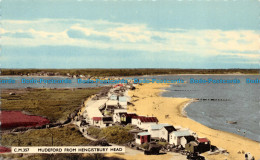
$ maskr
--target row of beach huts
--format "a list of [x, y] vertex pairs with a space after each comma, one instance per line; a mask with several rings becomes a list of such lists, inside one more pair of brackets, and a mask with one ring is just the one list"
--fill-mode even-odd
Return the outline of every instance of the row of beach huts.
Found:
[[197, 152], [201, 153], [210, 150], [211, 145], [209, 140], [204, 137], [198, 137], [196, 133], [186, 128], [182, 128], [178, 126], [174, 126], [169, 124], [164, 124], [160, 123], [156, 117], [152, 116], [146, 116], [138, 115], [135, 113], [131, 113], [127, 112], [127, 107], [130, 102], [130, 98], [127, 94], [128, 90], [134, 86], [129, 85], [117, 84], [104, 96], [97, 96], [91, 100], [87, 102], [86, 106], [83, 112], [83, 120], [80, 125], [85, 125], [96, 126], [102, 128], [115, 125], [126, 125], [130, 124], [136, 126], [131, 132], [135, 135], [135, 141], [136, 145], [141, 145], [145, 143], [156, 142], [160, 141], [167, 142], [172, 146], [181, 148], [193, 153]]

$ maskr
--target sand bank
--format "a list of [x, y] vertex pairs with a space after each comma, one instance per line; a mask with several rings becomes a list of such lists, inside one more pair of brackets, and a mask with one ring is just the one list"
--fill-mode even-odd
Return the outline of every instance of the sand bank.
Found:
[[[168, 123], [177, 126], [181, 126], [190, 129], [195, 132], [201, 137], [206, 137], [210, 140], [212, 144], [218, 147], [226, 149], [231, 154], [227, 155], [209, 155], [206, 153], [203, 154], [207, 159], [212, 160], [225, 160], [223, 159], [232, 160], [244, 160], [244, 154], [237, 153], [242, 151], [249, 152], [254, 155], [256, 160], [260, 159], [260, 143], [256, 142], [244, 137], [230, 133], [209, 128], [193, 120], [188, 118], [182, 114], [183, 108], [187, 103], [190, 103], [191, 99], [183, 98], [175, 98], [161, 97], [160, 94], [162, 92], [162, 88], [170, 86], [166, 84], [146, 84], [137, 86], [135, 90], [128, 93], [132, 98], [132, 102], [135, 106], [129, 106], [129, 112], [134, 112], [140, 115], [144, 115], [155, 116], [158, 118], [160, 123]], [[164, 157], [168, 160], [168, 155]], [[146, 158], [149, 159], [149, 157]]]

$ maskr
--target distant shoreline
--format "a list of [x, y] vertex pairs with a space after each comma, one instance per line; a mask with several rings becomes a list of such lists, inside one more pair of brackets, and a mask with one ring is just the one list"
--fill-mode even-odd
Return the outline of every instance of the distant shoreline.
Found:
[[11, 69], [5, 68], [7, 69], [1, 69], [1, 74], [4, 75], [32, 75], [32, 74], [36, 75], [65, 76], [78, 76], [83, 75], [87, 77], [91, 76], [98, 77], [108, 77], [106, 76], [116, 77], [120, 76], [120, 77], [143, 76], [166, 75], [206, 75], [210, 74], [216, 75], [221, 74], [221, 75], [225, 74], [229, 75], [241, 75], [246, 74], [259, 75], [260, 73], [260, 69], [256, 68], [252, 69], [201, 69], [185, 69], [163, 68], [106, 68], [94, 69], [96, 68], [90, 69]]

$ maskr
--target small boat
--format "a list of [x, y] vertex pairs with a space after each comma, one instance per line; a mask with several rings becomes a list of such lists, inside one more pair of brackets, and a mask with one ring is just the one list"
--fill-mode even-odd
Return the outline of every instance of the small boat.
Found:
[[233, 124], [237, 124], [237, 121], [226, 121], [226, 123]]

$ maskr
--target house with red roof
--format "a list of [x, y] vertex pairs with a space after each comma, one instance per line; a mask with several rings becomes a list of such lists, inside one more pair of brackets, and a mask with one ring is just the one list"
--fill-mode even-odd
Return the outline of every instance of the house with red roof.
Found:
[[112, 126], [113, 121], [112, 117], [93, 117], [92, 120], [92, 125], [97, 126], [101, 128], [109, 126]]
[[0, 146], [0, 153], [4, 153], [11, 152], [11, 149], [6, 147]]
[[198, 146], [199, 152], [202, 153], [210, 150], [211, 146], [211, 145], [210, 141], [206, 138], [197, 138], [197, 142], [199, 143]]
[[114, 87], [114, 88], [119, 87], [123, 87], [125, 85], [121, 84], [116, 84]]
[[137, 125], [140, 129], [147, 130], [148, 130], [151, 125], [159, 124], [158, 123], [158, 119], [155, 117], [154, 117], [139, 116], [132, 118], [132, 123], [133, 125]]

